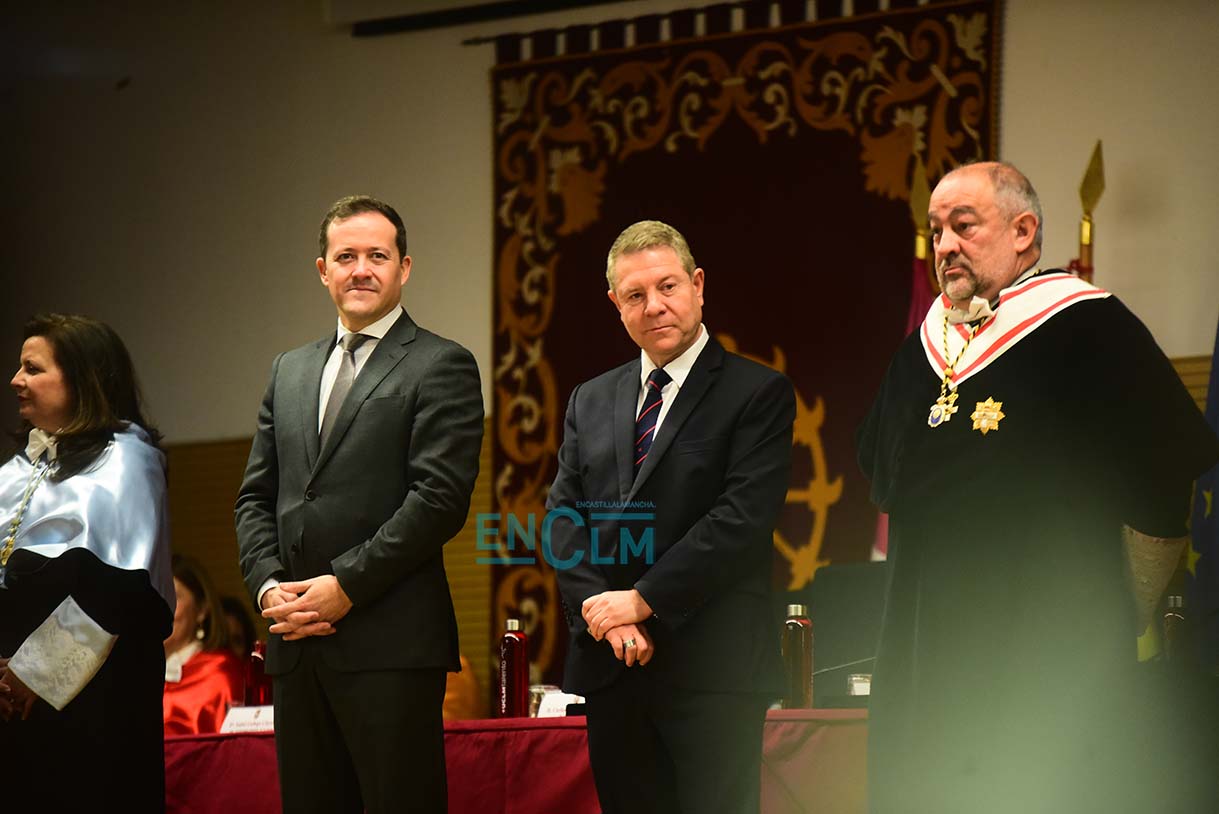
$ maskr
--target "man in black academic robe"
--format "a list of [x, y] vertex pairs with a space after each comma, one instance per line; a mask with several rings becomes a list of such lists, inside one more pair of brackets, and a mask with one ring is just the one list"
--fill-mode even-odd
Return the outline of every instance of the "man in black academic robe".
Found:
[[942, 296], [896, 354], [858, 439], [860, 460], [879, 506], [890, 513], [891, 576], [871, 703], [869, 743], [869, 793], [872, 812], [1179, 811], [1203, 804], [1207, 792], [1195, 786], [1183, 757], [1202, 749], [1137, 668], [1136, 642], [1182, 551], [1191, 480], [1219, 459], [1219, 446], [1170, 365], [1142, 324], [1115, 298], [1061, 271], [1039, 271], [1041, 209], [1027, 179], [1008, 164], [977, 164], [947, 174], [933, 193], [929, 211]]

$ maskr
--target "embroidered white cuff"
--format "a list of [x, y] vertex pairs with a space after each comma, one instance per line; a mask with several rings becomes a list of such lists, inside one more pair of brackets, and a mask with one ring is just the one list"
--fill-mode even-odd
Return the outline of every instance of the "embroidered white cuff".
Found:
[[99, 625], [69, 596], [56, 609], [23, 643], [9, 662], [8, 668], [22, 680], [28, 688], [57, 710], [61, 710], [84, 689], [103, 664], [118, 637], [109, 633]]

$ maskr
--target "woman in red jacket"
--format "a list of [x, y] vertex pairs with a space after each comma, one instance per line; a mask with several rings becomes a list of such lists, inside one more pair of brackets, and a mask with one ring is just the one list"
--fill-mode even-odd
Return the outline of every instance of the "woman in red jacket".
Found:
[[179, 735], [218, 732], [230, 705], [243, 699], [244, 664], [227, 646], [227, 627], [218, 597], [202, 567], [188, 558], [174, 555], [173, 570], [177, 602], [172, 635], [164, 641], [166, 658], [164, 705], [165, 735]]

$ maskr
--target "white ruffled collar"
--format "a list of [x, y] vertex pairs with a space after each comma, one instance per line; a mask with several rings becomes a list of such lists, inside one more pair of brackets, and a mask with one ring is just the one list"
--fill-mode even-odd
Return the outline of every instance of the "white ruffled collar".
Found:
[[191, 658], [202, 650], [202, 642], [198, 640], [193, 640], [173, 653], [166, 657], [165, 681], [172, 683], [181, 682], [183, 667]]
[[37, 462], [45, 451], [49, 461], [55, 461], [57, 454], [57, 435], [53, 433], [48, 433], [41, 429], [35, 427], [30, 430], [26, 450], [27, 457], [31, 463]]

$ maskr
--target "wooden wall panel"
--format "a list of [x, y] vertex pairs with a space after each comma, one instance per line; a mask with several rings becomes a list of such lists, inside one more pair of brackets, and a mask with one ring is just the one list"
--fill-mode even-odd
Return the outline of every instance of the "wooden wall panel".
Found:
[[[206, 568], [221, 595], [232, 595], [245, 601], [252, 617], [254, 613], [240, 574], [234, 525], [233, 508], [248, 456], [251, 442], [249, 438], [201, 443], [173, 444], [166, 446], [169, 464], [169, 496], [172, 543], [174, 552], [193, 557]], [[266, 638], [266, 628], [261, 619], [256, 619], [259, 638]]]
[[1213, 361], [1211, 356], [1198, 356], [1182, 357], [1171, 360], [1174, 366], [1190, 393], [1194, 398], [1200, 410], [1205, 411], [1207, 392], [1210, 374]]
[[485, 427], [480, 457], [480, 467], [466, 524], [458, 535], [444, 547], [445, 566], [454, 602], [459, 631], [461, 652], [470, 660], [484, 701], [492, 696], [490, 681], [497, 680], [498, 664], [498, 639], [491, 630], [492, 604], [491, 566], [476, 564], [476, 515], [491, 511], [492, 472], [490, 427]]

